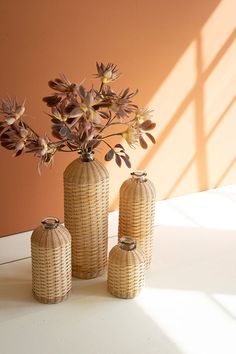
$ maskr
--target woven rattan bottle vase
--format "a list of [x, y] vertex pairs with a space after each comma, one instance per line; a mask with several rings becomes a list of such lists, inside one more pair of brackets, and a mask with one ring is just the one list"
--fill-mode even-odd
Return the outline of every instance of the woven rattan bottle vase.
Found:
[[69, 231], [64, 226], [60, 224], [58, 219], [50, 217], [43, 220], [40, 226], [36, 229], [34, 231], [31, 237], [32, 269], [32, 292], [34, 297], [40, 302], [50, 304], [58, 303], [63, 301], [67, 298], [71, 291], [71, 237]]
[[142, 288], [144, 284], [145, 260], [143, 252], [140, 249], [136, 248], [136, 242], [132, 238], [128, 237], [122, 237], [119, 241], [118, 245], [112, 248], [109, 254], [108, 273], [108, 291], [113, 295], [120, 298], [128, 299], [133, 298], [139, 293]]
[[72, 236], [72, 272], [73, 276], [83, 279], [95, 278], [103, 273], [107, 264], [108, 219], [109, 185], [109, 178], [108, 171], [98, 160], [94, 159], [91, 153], [86, 153], [71, 163], [66, 169], [64, 173], [64, 202], [65, 224]]
[[155, 188], [152, 182], [146, 178], [146, 173], [141, 171], [137, 171], [130, 174], [132, 177], [125, 181], [122, 185], [120, 189], [119, 216], [119, 230], [118, 232], [119, 238], [125, 235], [129, 235], [131, 237], [137, 242], [137, 246], [144, 252], [145, 258], [146, 270], [150, 267], [152, 256], [153, 232], [155, 212], [155, 201], [156, 197]]

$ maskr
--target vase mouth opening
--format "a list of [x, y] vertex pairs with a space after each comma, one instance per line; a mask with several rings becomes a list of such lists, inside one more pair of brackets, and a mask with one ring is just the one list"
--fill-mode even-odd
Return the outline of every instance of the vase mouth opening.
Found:
[[147, 173], [144, 171], [140, 170], [136, 170], [132, 172], [131, 175], [133, 178], [134, 179], [138, 181], [146, 181], [146, 179]]
[[60, 222], [60, 220], [58, 218], [54, 217], [48, 217], [44, 218], [41, 222], [41, 223], [44, 229], [53, 229], [57, 228]]
[[136, 247], [136, 241], [132, 238], [128, 236], [124, 236], [120, 238], [118, 244], [120, 248], [127, 251], [131, 251], [135, 249]]
[[85, 162], [93, 161], [94, 157], [93, 158], [94, 152], [95, 151], [89, 151], [85, 150], [87, 151], [80, 151], [79, 154], [82, 161]]

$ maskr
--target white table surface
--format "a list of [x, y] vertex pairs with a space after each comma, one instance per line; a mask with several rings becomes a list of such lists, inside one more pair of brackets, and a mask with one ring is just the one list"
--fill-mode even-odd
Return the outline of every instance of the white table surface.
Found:
[[[151, 268], [146, 277], [146, 284], [141, 294], [134, 300], [122, 300], [110, 296], [106, 289], [106, 276], [91, 280], [73, 280], [73, 293], [66, 302], [55, 305], [44, 305], [36, 302], [31, 296], [31, 259], [26, 259], [0, 265], [0, 354], [145, 354], [236, 354], [236, 185], [224, 188], [159, 202], [157, 208], [159, 223], [155, 230], [154, 260]], [[117, 242], [114, 236], [110, 241], [110, 247]]]

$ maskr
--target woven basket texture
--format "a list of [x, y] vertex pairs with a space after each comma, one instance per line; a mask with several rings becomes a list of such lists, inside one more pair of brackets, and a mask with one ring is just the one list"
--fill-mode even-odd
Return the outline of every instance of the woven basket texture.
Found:
[[108, 172], [104, 166], [96, 159], [88, 162], [83, 162], [79, 157], [67, 167], [64, 173], [64, 202], [65, 224], [72, 236], [72, 272], [73, 276], [84, 279], [94, 278], [102, 274], [106, 268], [107, 262], [108, 223], [109, 184], [109, 177]]
[[153, 236], [155, 209], [155, 203], [156, 197], [155, 188], [153, 184], [150, 180], [140, 181], [134, 178], [130, 178], [122, 184], [120, 190], [119, 213], [119, 217], [118, 238], [128, 235], [136, 241], [138, 247], [144, 252], [145, 257], [146, 271], [150, 266], [152, 258]]
[[120, 298], [128, 299], [133, 298], [138, 295], [144, 285], [145, 259], [142, 251], [137, 248], [131, 251], [122, 250], [117, 244], [115, 247], [113, 247], [109, 254], [108, 273], [108, 291], [113, 295]]
[[32, 269], [32, 288], [33, 296], [40, 302], [50, 304], [58, 303], [66, 299], [70, 293], [72, 284], [71, 277], [72, 277], [71, 270], [71, 238], [67, 229], [64, 226], [60, 225], [54, 229], [44, 229], [43, 226], [39, 226], [33, 233], [31, 237]]

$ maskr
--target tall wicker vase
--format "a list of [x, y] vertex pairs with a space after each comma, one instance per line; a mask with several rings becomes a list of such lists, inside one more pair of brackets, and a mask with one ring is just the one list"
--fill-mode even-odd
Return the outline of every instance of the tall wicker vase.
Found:
[[118, 245], [112, 248], [109, 254], [108, 273], [108, 289], [111, 294], [117, 297], [126, 299], [133, 298], [139, 293], [142, 288], [144, 283], [145, 259], [143, 253], [140, 249], [136, 248], [136, 242], [132, 238], [128, 237], [122, 237], [119, 241]]
[[118, 234], [119, 238], [123, 236], [128, 235], [134, 239], [137, 243], [137, 246], [144, 252], [145, 258], [146, 270], [150, 267], [152, 256], [153, 233], [155, 210], [155, 201], [156, 197], [155, 188], [152, 182], [146, 178], [146, 173], [141, 171], [137, 171], [130, 174], [132, 177], [125, 181], [122, 185], [120, 189], [119, 216], [119, 229]]
[[62, 302], [67, 298], [71, 291], [71, 237], [68, 230], [64, 226], [60, 225], [58, 219], [50, 217], [43, 220], [40, 226], [33, 231], [31, 238], [32, 268], [32, 292], [35, 299], [42, 303], [51, 304]]
[[71, 163], [66, 169], [64, 173], [64, 203], [65, 225], [71, 233], [72, 239], [72, 272], [73, 276], [83, 279], [95, 278], [103, 273], [107, 264], [108, 219], [109, 185], [109, 178], [108, 171], [98, 160], [94, 159], [92, 153], [85, 153]]

